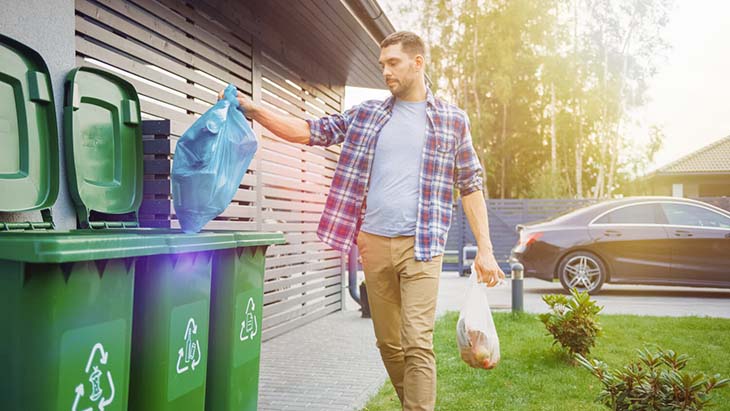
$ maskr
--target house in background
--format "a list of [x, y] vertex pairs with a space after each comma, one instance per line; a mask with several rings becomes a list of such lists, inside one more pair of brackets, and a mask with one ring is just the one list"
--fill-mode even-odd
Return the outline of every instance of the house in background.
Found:
[[730, 135], [715, 142], [658, 169], [648, 176], [650, 190], [650, 194], [680, 197], [730, 197]]

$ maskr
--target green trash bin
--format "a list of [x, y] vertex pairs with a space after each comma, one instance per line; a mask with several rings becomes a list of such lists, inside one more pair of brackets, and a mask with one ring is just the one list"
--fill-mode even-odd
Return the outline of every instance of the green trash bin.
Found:
[[148, 236], [106, 233], [102, 234], [43, 231], [0, 232], [0, 308], [10, 322], [1, 344], [3, 381], [0, 385], [3, 409], [22, 410], [85, 409], [126, 410], [129, 375], [135, 264], [139, 255], [169, 252], [165, 236]]
[[[0, 307], [6, 327], [0, 345], [0, 395], [3, 409], [21, 410], [84, 409], [126, 410], [129, 372], [135, 261], [139, 255], [167, 252], [169, 248], [164, 237], [158, 236], [72, 234], [54, 231], [50, 210], [57, 197], [59, 180], [56, 114], [48, 69], [40, 55], [14, 40], [0, 35], [0, 129], [3, 145], [0, 155], [0, 290]], [[10, 212], [23, 212], [41, 210], [42, 222], [3, 222]]]
[[261, 338], [261, 329], [263, 306], [263, 287], [266, 249], [270, 245], [283, 243], [284, 239], [282, 234], [248, 233], [236, 233], [236, 249], [218, 251], [214, 257], [212, 284], [211, 325], [211, 332], [206, 403], [206, 410], [257, 410]]
[[171, 253], [144, 257], [138, 261], [136, 277], [130, 396], [130, 409], [141, 410], [204, 410], [209, 348], [211, 282], [214, 255], [235, 245], [233, 234], [211, 233], [201, 233], [197, 235], [187, 235], [179, 233], [168, 236]]
[[[214, 348], [219, 339], [239, 332], [238, 326], [218, 317], [235, 311], [235, 301], [211, 296], [211, 281], [227, 282], [239, 292], [247, 291], [255, 295], [262, 294], [263, 268], [263, 255], [259, 256], [253, 272], [249, 268], [256, 259], [242, 259], [239, 245], [263, 247], [284, 241], [282, 234], [258, 233], [208, 232], [185, 234], [178, 230], [129, 228], [137, 225], [137, 211], [140, 204], [143, 183], [139, 100], [133, 86], [120, 78], [104, 71], [90, 68], [80, 68], [68, 74], [66, 106], [66, 150], [72, 198], [75, 202], [80, 225], [92, 231], [112, 227], [125, 232], [165, 236], [168, 252], [138, 258], [136, 263], [133, 326], [129, 396], [129, 408], [136, 410], [202, 410], [206, 405], [206, 381], [211, 382], [208, 373], [211, 365], [217, 374], [221, 364], [210, 365], [221, 356]], [[255, 369], [248, 369], [249, 379], [257, 385], [246, 389], [257, 392], [258, 363]], [[98, 134], [113, 135], [112, 139], [96, 138], [89, 138]], [[260, 325], [262, 307], [258, 296], [258, 318]], [[258, 362], [260, 335], [254, 354]], [[256, 284], [251, 292], [247, 280]], [[241, 381], [228, 379], [229, 384]]]

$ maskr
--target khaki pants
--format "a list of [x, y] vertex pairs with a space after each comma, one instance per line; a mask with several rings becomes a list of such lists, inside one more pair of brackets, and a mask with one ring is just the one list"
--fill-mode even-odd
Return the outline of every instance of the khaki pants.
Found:
[[428, 262], [416, 261], [414, 257], [414, 236], [388, 238], [360, 231], [357, 241], [365, 276], [369, 304], [378, 348], [391, 381], [397, 393], [404, 410], [434, 410], [437, 384], [435, 357], [433, 350], [433, 334], [439, 279], [442, 266], [442, 254]]

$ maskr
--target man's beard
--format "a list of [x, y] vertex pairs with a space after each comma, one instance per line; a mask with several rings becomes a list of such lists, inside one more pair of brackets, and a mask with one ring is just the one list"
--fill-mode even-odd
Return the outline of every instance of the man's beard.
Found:
[[412, 82], [405, 83], [405, 82], [399, 80], [394, 83], [396, 88], [392, 89], [389, 86], [389, 90], [394, 97], [400, 97], [408, 93], [412, 84]]

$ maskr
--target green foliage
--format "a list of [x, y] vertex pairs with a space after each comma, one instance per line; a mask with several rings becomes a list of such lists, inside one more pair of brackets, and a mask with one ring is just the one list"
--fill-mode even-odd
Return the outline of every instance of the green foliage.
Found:
[[665, 136], [662, 128], [656, 125], [652, 125], [649, 129], [649, 142], [643, 146], [629, 146], [625, 148], [630, 154], [622, 167], [626, 170], [626, 181], [620, 182], [617, 193], [626, 196], [646, 195], [651, 193], [651, 181], [646, 177], [648, 170], [648, 166], [652, 164], [657, 153], [662, 147]]
[[[493, 315], [500, 341], [501, 359], [499, 366], [487, 372], [469, 367], [462, 361], [455, 340], [454, 332], [459, 315], [458, 310], [445, 313], [438, 318], [434, 327], [433, 344], [436, 357], [438, 380], [436, 410], [455, 411], [487, 410], [504, 411], [597, 411], [606, 410], [605, 406], [594, 400], [603, 385], [582, 367], [566, 367], [564, 357], [551, 348], [552, 337], [545, 335], [545, 328], [536, 315], [495, 311]], [[600, 318], [603, 331], [590, 355], [611, 364], [626, 364], [635, 357], [636, 348], [647, 344], [668, 347], [693, 357], [686, 369], [730, 376], [730, 363], [727, 359], [730, 351], [730, 319], [706, 317], [666, 317], [602, 314]], [[371, 398], [363, 411], [401, 411], [402, 407], [390, 381], [386, 380], [379, 394]], [[730, 404], [730, 389], [720, 389], [713, 392], [713, 402], [717, 404]], [[718, 411], [727, 407], [717, 406]]]
[[565, 173], [552, 174], [549, 169], [548, 169], [536, 174], [533, 178], [534, 183], [530, 188], [527, 195], [532, 198], [540, 198], [544, 199], [563, 198], [570, 196], [570, 184]]
[[685, 354], [679, 354], [669, 350], [665, 351], [661, 349], [653, 351], [646, 347], [638, 352], [638, 358], [622, 368], [610, 370], [606, 363], [595, 359], [589, 360], [581, 355], [576, 356], [579, 363], [592, 372], [604, 384], [597, 401], [616, 411], [644, 411], [701, 410], [711, 404], [711, 391], [726, 386], [730, 383], [730, 379], [723, 379], [718, 375], [708, 377], [704, 373], [683, 371], [690, 358]]
[[550, 312], [538, 315], [548, 331], [554, 338], [553, 344], [559, 344], [572, 355], [579, 354], [587, 355], [595, 344], [596, 338], [601, 333], [601, 327], [598, 322], [597, 315], [603, 308], [595, 303], [587, 292], [579, 292], [575, 289], [571, 289], [571, 297], [560, 294], [544, 295], [543, 299], [550, 308]]
[[[633, 168], [651, 161], [646, 155], [651, 149], [637, 151], [641, 156], [627, 156], [626, 142], [633, 136], [626, 136], [632, 113], [646, 103], [647, 84], [656, 73], [667, 48], [663, 35], [668, 22], [669, 0], [615, 0], [611, 1], [579, 0], [400, 0], [399, 18], [419, 26], [407, 27], [422, 34], [430, 50], [427, 62], [427, 71], [432, 81], [432, 90], [462, 107], [469, 115], [474, 146], [485, 167], [489, 198], [534, 197], [543, 194], [543, 184], [535, 170], [556, 169], [563, 177], [560, 195], [582, 197], [592, 193], [605, 197], [617, 192], [634, 177]], [[557, 157], [552, 159], [553, 129]]]

